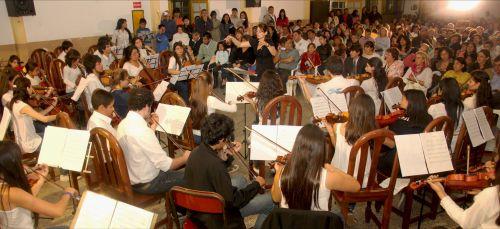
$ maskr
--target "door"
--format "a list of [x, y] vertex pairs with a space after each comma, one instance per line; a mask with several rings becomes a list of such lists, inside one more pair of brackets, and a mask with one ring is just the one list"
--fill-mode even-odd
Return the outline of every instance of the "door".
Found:
[[330, 2], [328, 1], [321, 0], [317, 0], [315, 1], [310, 1], [310, 22], [312, 23], [317, 22], [322, 23], [327, 21], [328, 19], [328, 15], [330, 6]]

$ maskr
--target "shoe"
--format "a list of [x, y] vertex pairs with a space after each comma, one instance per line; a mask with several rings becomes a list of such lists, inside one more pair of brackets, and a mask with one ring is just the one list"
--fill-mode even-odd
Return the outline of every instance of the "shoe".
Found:
[[69, 180], [69, 175], [60, 175], [59, 180], [60, 178], [60, 181], [68, 182]]
[[228, 173], [233, 173], [237, 171], [238, 171], [239, 167], [238, 165], [234, 164], [232, 164], [228, 169]]

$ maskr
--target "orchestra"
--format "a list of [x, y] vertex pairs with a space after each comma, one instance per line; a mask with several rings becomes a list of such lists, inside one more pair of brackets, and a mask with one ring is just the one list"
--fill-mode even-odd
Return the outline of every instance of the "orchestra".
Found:
[[[451, 220], [445, 227], [480, 228], [500, 228], [500, 184], [498, 106], [500, 73], [499, 48], [500, 32], [486, 20], [462, 28], [453, 23], [412, 21], [404, 17], [385, 23], [378, 12], [364, 9], [362, 14], [332, 11], [324, 25], [317, 22], [305, 25], [289, 20], [282, 8], [277, 22], [271, 5], [264, 23], [255, 24], [254, 31], [248, 29], [247, 17], [238, 19], [237, 8], [220, 23], [214, 10], [209, 18], [206, 9], [199, 9], [202, 15], [191, 24], [187, 16], [183, 21], [180, 9], [173, 10], [178, 32], [153, 35], [142, 18], [140, 30], [148, 29], [147, 46], [143, 34], [130, 32], [125, 18], [117, 19], [116, 27], [108, 29], [112, 36], [99, 35], [91, 48], [79, 50], [79, 42], [66, 40], [53, 52], [45, 51], [53, 58], [44, 63], [33, 55], [25, 59], [11, 54], [7, 65], [0, 70], [0, 94], [2, 102], [0, 129], [0, 222], [0, 228], [32, 228], [48, 226], [46, 218], [79, 214], [65, 211], [70, 203], [78, 213], [85, 192], [93, 191], [143, 209], [149, 206], [139, 202], [161, 196], [163, 208], [150, 210], [166, 218], [167, 226], [182, 216], [186, 228], [272, 228], [277, 219], [297, 223], [295, 228], [307, 228], [304, 218], [312, 221], [326, 218], [341, 225], [348, 227], [409, 227], [414, 221], [429, 226], [435, 217], [419, 211], [417, 220], [412, 219], [411, 205], [433, 209], [440, 206]], [[80, 171], [38, 162], [46, 160], [48, 145], [59, 141], [46, 133], [52, 127], [78, 130], [91, 136], [80, 143], [87, 146]], [[436, 133], [444, 137], [410, 146], [402, 137]], [[378, 216], [380, 222], [359, 222], [359, 211], [365, 211], [365, 219], [372, 213], [371, 204], [385, 209]], [[404, 149], [420, 146], [424, 155], [423, 168], [414, 153], [415, 162], [408, 161]], [[432, 171], [427, 159], [452, 164], [452, 170]], [[297, 219], [277, 214], [279, 210], [303, 210]], [[295, 133], [279, 136], [278, 127], [301, 126]], [[159, 28], [173, 27], [169, 12], [165, 11]], [[49, 202], [40, 194], [56, 195], [52, 187], [63, 193]], [[178, 187], [186, 188], [184, 199], [173, 191]], [[357, 196], [354, 201], [345, 204], [341, 198]], [[187, 110], [185, 116], [175, 107]], [[69, 147], [60, 140], [61, 148]], [[99, 155], [104, 150], [111, 156]], [[195, 30], [183, 30], [187, 25]], [[426, 150], [437, 154], [428, 156]]]

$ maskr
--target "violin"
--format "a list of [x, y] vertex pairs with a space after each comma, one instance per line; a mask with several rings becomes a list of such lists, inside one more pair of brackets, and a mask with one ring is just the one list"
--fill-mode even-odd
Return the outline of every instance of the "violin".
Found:
[[360, 74], [348, 76], [347, 75], [346, 79], [353, 79], [357, 80], [361, 83], [365, 80], [372, 78], [371, 74], [369, 73], [362, 73], [364, 74]]
[[[389, 125], [393, 123], [398, 119], [405, 116], [406, 115], [406, 111], [398, 105], [393, 106], [396, 110], [394, 112], [384, 115], [377, 115], [375, 118], [380, 127], [382, 128]], [[398, 109], [395, 108], [400, 108]]]
[[319, 75], [307, 74], [309, 75], [293, 76], [289, 76], [289, 80], [293, 80], [301, 78], [312, 84], [319, 84], [324, 83], [332, 79], [333, 78], [329, 75]]
[[[443, 185], [451, 189], [465, 190], [482, 189], [486, 188], [490, 186], [490, 182], [489, 175], [485, 173], [478, 173], [474, 174], [451, 174], [443, 178], [432, 179], [429, 181], [438, 182], [443, 182]], [[428, 184], [428, 180], [420, 180], [411, 183], [409, 187], [415, 190]]]
[[341, 112], [338, 114], [329, 113], [323, 118], [325, 119], [319, 118], [314, 118], [313, 120], [313, 124], [316, 124], [323, 121], [324, 119], [327, 123], [331, 124], [338, 123], [344, 123], [348, 121], [349, 114], [347, 113], [349, 112]]
[[470, 97], [475, 94], [475, 90], [467, 89], [466, 89], [462, 91], [461, 94], [461, 99], [463, 100], [469, 97]]
[[285, 165], [286, 165], [288, 161], [289, 161], [291, 157], [291, 153], [288, 153], [282, 156], [277, 156], [276, 160], [273, 161], [269, 163], [269, 165], [271, 169], [274, 168], [274, 164], [277, 163], [284, 166]]
[[238, 96], [237, 99], [238, 101], [242, 101], [246, 98], [244, 97], [247, 97], [251, 99], [252, 99], [256, 97], [256, 92], [252, 91], [248, 91], [250, 92], [245, 93], [245, 95], [241, 96], [243, 95]]

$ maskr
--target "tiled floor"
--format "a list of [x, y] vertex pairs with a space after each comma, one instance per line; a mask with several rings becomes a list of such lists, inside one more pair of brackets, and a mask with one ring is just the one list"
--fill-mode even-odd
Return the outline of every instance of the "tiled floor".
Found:
[[[376, 226], [373, 222], [369, 223], [364, 223], [364, 212], [366, 204], [362, 203], [357, 204], [352, 218], [348, 220], [348, 228], [376, 228]], [[444, 212], [439, 214], [435, 220], [431, 220], [427, 219], [423, 220], [421, 227], [424, 228], [432, 228], [441, 226], [447, 228], [456, 228], [457, 226]], [[73, 216], [73, 206], [69, 205], [64, 216], [54, 219], [40, 219], [39, 224], [42, 229], [48, 226], [65, 225], [69, 225]], [[237, 140], [243, 141], [244, 119], [245, 115], [244, 110], [244, 105], [239, 105], [237, 113], [227, 114], [234, 119], [236, 128], [235, 132]], [[54, 202], [58, 200], [62, 194], [61, 191], [46, 183], [39, 195], [42, 198], [49, 201]], [[299, 99], [302, 105], [303, 111], [303, 124], [309, 122], [312, 113], [310, 105], [299, 95]], [[159, 203], [146, 209], [159, 213], [161, 219], [165, 214], [163, 203]], [[401, 228], [401, 218], [393, 213], [391, 216], [390, 227], [393, 228]], [[247, 108], [247, 119], [246, 125], [250, 126], [255, 117], [249, 105]], [[421, 205], [417, 202], [413, 207], [412, 215], [415, 216], [419, 215]], [[248, 227], [252, 227], [256, 217], [248, 217], [244, 220]], [[241, 163], [237, 172], [246, 175], [247, 173]], [[393, 204], [396, 205], [400, 202], [400, 195], [395, 197]], [[80, 180], [80, 187], [84, 189], [84, 184], [83, 180]], [[410, 228], [417, 228], [417, 223], [413, 223]], [[69, 184], [67, 183], [59, 181], [59, 183], [65, 186]], [[269, 176], [267, 180], [272, 180]], [[302, 229], [307, 227], [298, 227]], [[218, 94], [222, 94], [220, 90]], [[381, 213], [378, 214], [380, 217]]]

